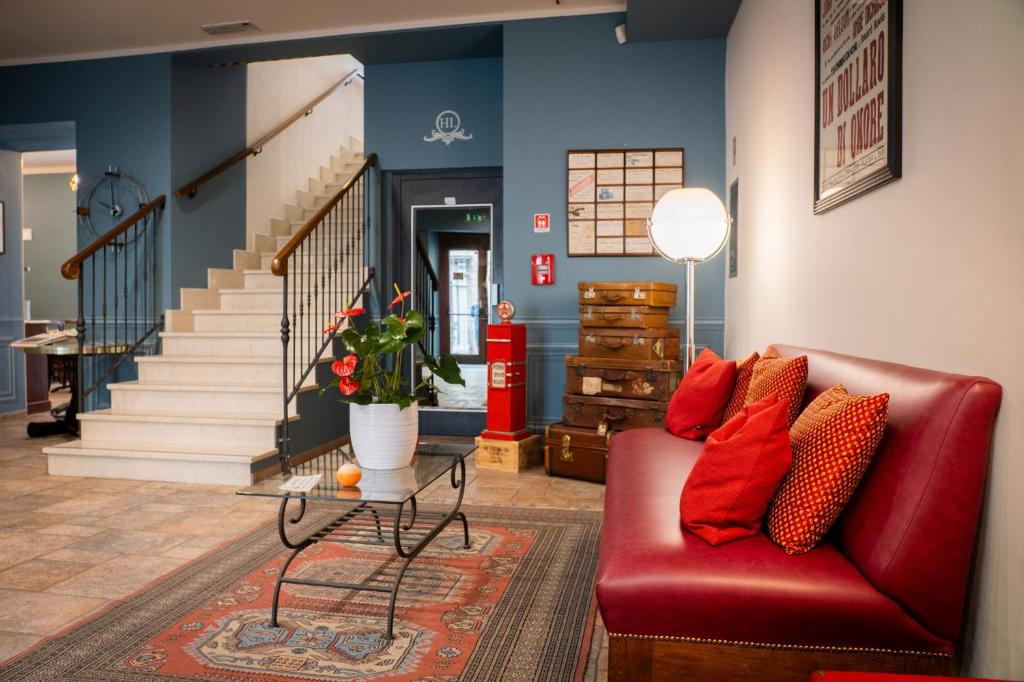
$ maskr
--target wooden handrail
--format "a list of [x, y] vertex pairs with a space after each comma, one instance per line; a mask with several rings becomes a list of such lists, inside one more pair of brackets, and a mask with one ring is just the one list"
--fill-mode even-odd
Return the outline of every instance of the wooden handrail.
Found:
[[158, 209], [163, 209], [166, 202], [166, 195], [160, 195], [153, 200], [143, 205], [134, 213], [106, 233], [99, 237], [81, 251], [66, 261], [61, 267], [61, 272], [64, 277], [71, 280], [78, 279], [81, 273], [81, 263], [104, 247], [112, 240], [122, 234], [149, 214]]
[[360, 69], [355, 69], [330, 86], [319, 95], [249, 146], [235, 154], [216, 166], [175, 191], [175, 196], [179, 198], [185, 196], [194, 198], [199, 187], [251, 155], [259, 154], [265, 144], [298, 120], [312, 113], [313, 108], [325, 99], [337, 89], [349, 82], [360, 73]]
[[288, 258], [296, 251], [298, 247], [313, 231], [321, 221], [364, 174], [369, 167], [376, 165], [377, 161], [377, 153], [371, 153], [364, 161], [357, 171], [347, 180], [333, 197], [312, 217], [292, 237], [277, 254], [272, 261], [271, 266], [272, 273], [277, 276], [285, 276], [288, 271]]
[[419, 257], [423, 264], [430, 278], [435, 292], [438, 288], [438, 283], [439, 279], [432, 266], [429, 259], [429, 256], [418, 234], [416, 237], [416, 246]]

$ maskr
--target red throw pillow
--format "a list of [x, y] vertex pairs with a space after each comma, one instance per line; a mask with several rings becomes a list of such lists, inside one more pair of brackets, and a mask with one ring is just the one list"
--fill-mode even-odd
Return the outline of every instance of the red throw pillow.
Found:
[[759, 401], [745, 406], [736, 416], [709, 436], [701, 453], [684, 485], [680, 500], [680, 513], [684, 527], [713, 546], [757, 534], [769, 504], [779, 485], [790, 469], [792, 458], [788, 431], [787, 404], [772, 394]]
[[665, 416], [664, 423], [668, 431], [681, 438], [696, 440], [704, 438], [719, 426], [724, 408], [731, 395], [735, 383], [736, 363], [722, 359], [709, 349], [705, 349], [690, 367], [671, 399]]
[[865, 396], [851, 396], [842, 385], [837, 385], [816, 397], [800, 415], [790, 432], [793, 458], [792, 469], [774, 497], [768, 517], [767, 526], [769, 536], [789, 554], [800, 554], [815, 547], [836, 521], [850, 499], [870, 463], [883, 435], [887, 418], [888, 394]]
[[746, 402], [746, 398], [755, 364], [761, 358], [756, 351], [745, 360], [737, 364], [736, 381], [732, 396], [729, 400], [724, 411], [722, 423], [724, 423], [736, 415], [742, 408]]
[[808, 363], [807, 356], [801, 356], [785, 358], [780, 357], [774, 347], [770, 346], [754, 366], [745, 402], [750, 403], [758, 401], [770, 393], [775, 393], [780, 400], [787, 403], [789, 424], [793, 425], [800, 413], [808, 374]]

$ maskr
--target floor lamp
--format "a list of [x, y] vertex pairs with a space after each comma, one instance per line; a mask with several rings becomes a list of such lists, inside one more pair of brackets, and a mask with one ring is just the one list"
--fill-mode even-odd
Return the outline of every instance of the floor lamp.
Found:
[[695, 358], [694, 325], [694, 266], [713, 257], [722, 249], [728, 237], [731, 220], [719, 198], [707, 188], [683, 188], [669, 191], [656, 203], [648, 224], [649, 236], [657, 252], [667, 260], [686, 266], [686, 318], [684, 371], [689, 369]]

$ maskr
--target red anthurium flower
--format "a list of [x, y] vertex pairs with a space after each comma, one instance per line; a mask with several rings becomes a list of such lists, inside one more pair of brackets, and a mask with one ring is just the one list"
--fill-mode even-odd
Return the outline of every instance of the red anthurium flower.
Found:
[[360, 307], [361, 308], [356, 308], [346, 309], [342, 311], [336, 312], [334, 316], [337, 319], [342, 319], [360, 316], [365, 313], [365, 309]]
[[340, 327], [340, 324], [333, 324], [328, 326], [322, 331], [323, 335], [326, 335], [336, 330]]
[[412, 294], [412, 290], [404, 292], [400, 292], [391, 302], [388, 307], [390, 309], [397, 305], [403, 301]]
[[342, 395], [349, 396], [359, 390], [360, 386], [359, 382], [348, 376], [344, 376], [339, 379], [338, 389]]
[[358, 356], [354, 354], [349, 354], [343, 359], [332, 363], [331, 368], [332, 372], [339, 377], [349, 377], [354, 373], [358, 360]]

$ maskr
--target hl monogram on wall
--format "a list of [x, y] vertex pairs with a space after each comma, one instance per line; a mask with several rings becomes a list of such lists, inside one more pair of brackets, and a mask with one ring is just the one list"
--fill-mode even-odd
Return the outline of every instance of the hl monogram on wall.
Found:
[[430, 136], [424, 136], [423, 139], [426, 142], [442, 141], [446, 146], [457, 140], [469, 140], [473, 138], [473, 134], [467, 134], [465, 130], [462, 126], [460, 117], [458, 113], [452, 110], [446, 110], [439, 113], [435, 120], [435, 127]]

